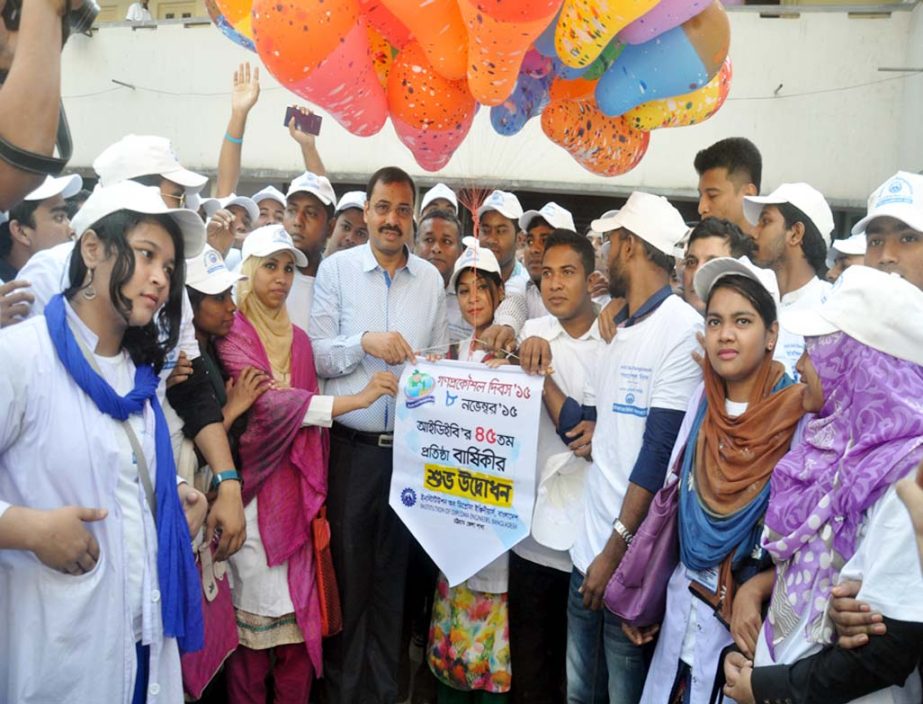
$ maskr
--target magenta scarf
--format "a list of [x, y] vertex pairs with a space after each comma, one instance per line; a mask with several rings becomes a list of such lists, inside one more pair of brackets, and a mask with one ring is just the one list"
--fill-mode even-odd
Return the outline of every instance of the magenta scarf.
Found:
[[[307, 649], [316, 673], [322, 674], [321, 625], [319, 601], [315, 575], [311, 522], [326, 499], [329, 442], [327, 431], [318, 427], [303, 427], [302, 423], [312, 398], [318, 391], [313, 354], [309, 339], [303, 331], [294, 326], [291, 361], [291, 388], [266, 391], [250, 409], [246, 432], [242, 434], [239, 445], [244, 505], [257, 498], [260, 536], [264, 544], [270, 567], [289, 562], [288, 583], [297, 622], [304, 636]], [[252, 366], [272, 376], [269, 361], [255, 329], [239, 311], [229, 334], [216, 340], [216, 347], [223, 366], [236, 382], [244, 367]]]
[[[778, 564], [774, 603], [778, 598], [781, 608], [773, 612], [769, 624], [771, 646], [783, 639], [797, 621], [808, 616], [807, 639], [814, 641], [828, 640], [830, 633], [821, 628], [827, 600], [843, 565], [855, 554], [859, 531], [866, 513], [894, 482], [908, 474], [923, 459], [923, 367], [868, 347], [843, 333], [806, 339], [808, 353], [824, 387], [825, 403], [818, 415], [807, 423], [801, 443], [782, 458], [771, 475], [771, 496], [764, 523], [770, 531], [763, 543]], [[779, 612], [788, 612], [789, 618], [778, 624]]]

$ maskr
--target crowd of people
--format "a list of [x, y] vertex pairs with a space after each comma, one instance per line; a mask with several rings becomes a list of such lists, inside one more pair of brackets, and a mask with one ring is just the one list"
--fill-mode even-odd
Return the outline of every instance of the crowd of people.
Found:
[[[336, 194], [312, 137], [289, 125], [307, 167], [286, 186], [237, 195], [246, 120], [259, 95], [259, 75], [243, 65], [237, 73], [214, 197], [204, 197], [206, 177], [183, 167], [165, 137], [127, 135], [104, 150], [93, 164], [99, 185], [86, 192], [79, 176], [51, 177], [10, 209], [0, 234], [0, 701], [179, 702], [185, 696], [229, 702], [463, 702], [708, 704], [722, 697], [738, 702], [919, 702], [923, 631], [923, 426], [923, 176], [902, 171], [882, 181], [848, 238], [834, 238], [834, 217], [822, 192], [795, 179], [762, 196], [760, 151], [747, 138], [725, 138], [695, 155], [701, 220], [690, 227], [666, 197], [638, 191], [579, 234], [564, 197], [525, 212], [514, 193], [494, 189], [471, 213], [473, 231], [465, 231], [457, 193], [440, 183], [421, 195], [408, 173], [387, 165], [370, 176], [366, 190]], [[520, 368], [545, 378], [535, 473], [539, 494], [529, 536], [466, 581], [451, 587], [389, 506], [398, 378], [420, 355]], [[328, 598], [318, 524], [326, 519], [341, 620], [329, 634]], [[644, 615], [630, 614], [627, 585], [643, 583]], [[425, 655], [415, 672], [408, 654], [416, 641]]]

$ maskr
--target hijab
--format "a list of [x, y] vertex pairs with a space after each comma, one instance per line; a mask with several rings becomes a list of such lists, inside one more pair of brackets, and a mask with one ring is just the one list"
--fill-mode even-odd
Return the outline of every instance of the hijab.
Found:
[[237, 294], [239, 310], [254, 328], [266, 352], [276, 382], [288, 385], [291, 375], [291, 358], [293, 331], [285, 303], [275, 310], [266, 306], [253, 291], [252, 282], [257, 271], [269, 257], [261, 257], [252, 255], [242, 262], [241, 273], [248, 277], [238, 283]]

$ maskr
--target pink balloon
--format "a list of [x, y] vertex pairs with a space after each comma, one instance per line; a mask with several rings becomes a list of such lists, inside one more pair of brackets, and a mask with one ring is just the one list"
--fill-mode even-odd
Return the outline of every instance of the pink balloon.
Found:
[[661, 0], [652, 9], [634, 21], [618, 33], [617, 37], [623, 44], [642, 44], [685, 22], [700, 13], [707, 7], [712, 4], [713, 0]]
[[306, 79], [290, 87], [294, 92], [328, 112], [340, 124], [351, 133], [360, 136], [370, 136], [380, 131], [388, 116], [388, 108], [385, 92], [374, 69], [365, 22], [362, 18], [343, 39], [337, 48], [313, 70]]

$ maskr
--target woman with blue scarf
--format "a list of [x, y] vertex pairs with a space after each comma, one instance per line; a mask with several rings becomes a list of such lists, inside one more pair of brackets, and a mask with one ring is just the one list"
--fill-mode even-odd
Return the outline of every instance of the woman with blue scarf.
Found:
[[0, 592], [0, 702], [57, 701], [122, 703], [183, 702], [179, 652], [202, 648], [203, 630], [199, 581], [191, 549], [190, 530], [198, 530], [205, 515], [205, 498], [185, 483], [178, 486], [168, 429], [156, 394], [159, 370], [178, 337], [185, 255], [202, 250], [205, 226], [192, 211], [167, 209], [157, 189], [125, 182], [95, 190], [72, 222], [79, 240], [69, 269], [70, 286], [47, 304], [44, 314], [0, 333]]
[[[664, 621], [641, 700], [647, 704], [707, 704], [711, 696], [721, 651], [733, 641], [729, 629], [735, 588], [758, 571], [762, 518], [769, 500], [769, 478], [776, 463], [788, 450], [803, 412], [801, 385], [795, 385], [772, 355], [779, 335], [776, 308], [777, 288], [773, 272], [756, 268], [746, 259], [719, 258], [706, 263], [695, 275], [696, 292], [706, 302], [703, 371], [703, 383], [692, 398], [674, 449], [672, 465], [678, 470], [679, 492], [678, 521], [680, 560], [669, 581]], [[636, 643], [649, 638], [651, 631], [623, 627]]]

